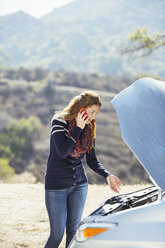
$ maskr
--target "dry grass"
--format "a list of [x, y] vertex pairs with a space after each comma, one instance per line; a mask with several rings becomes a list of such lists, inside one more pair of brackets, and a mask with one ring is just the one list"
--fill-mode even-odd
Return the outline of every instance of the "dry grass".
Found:
[[[44, 200], [44, 184], [0, 184], [0, 212], [0, 248], [19, 248], [23, 247], [34, 248], [39, 248], [43, 247], [48, 237], [49, 233], [49, 226], [47, 214], [45, 207]], [[89, 185], [89, 188], [87, 200], [83, 216], [84, 217], [94, 210], [102, 203], [108, 198], [112, 197], [115, 194], [109, 190], [108, 186], [100, 185], [102, 186], [93, 185]], [[140, 189], [146, 187], [146, 185], [136, 185], [132, 186], [122, 186], [121, 194], [126, 193]], [[60, 247], [64, 248], [64, 238]]]

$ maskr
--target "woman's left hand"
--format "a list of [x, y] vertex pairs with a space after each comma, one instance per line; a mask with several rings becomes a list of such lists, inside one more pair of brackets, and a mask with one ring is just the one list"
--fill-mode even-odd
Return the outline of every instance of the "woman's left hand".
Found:
[[118, 193], [119, 193], [120, 187], [122, 183], [121, 182], [119, 178], [113, 175], [109, 175], [106, 179], [107, 179], [108, 184], [112, 190]]

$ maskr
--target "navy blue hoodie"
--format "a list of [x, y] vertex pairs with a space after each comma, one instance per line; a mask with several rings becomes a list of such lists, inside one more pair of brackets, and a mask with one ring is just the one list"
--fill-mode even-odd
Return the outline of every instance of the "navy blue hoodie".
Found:
[[[76, 126], [71, 134], [68, 137], [69, 127], [68, 122], [63, 119], [59, 117], [55, 117], [52, 121], [52, 125], [50, 137], [50, 151], [47, 163], [47, 168], [45, 178], [45, 189], [62, 189], [67, 188], [83, 183], [87, 182], [87, 177], [84, 168], [83, 161], [84, 154], [81, 154], [79, 158], [74, 157], [69, 154], [73, 149], [75, 145], [77, 140], [80, 136], [83, 131], [80, 127]], [[105, 178], [110, 174], [102, 165], [97, 159], [95, 150], [95, 146], [88, 152], [86, 152], [86, 157], [87, 165], [93, 170], [97, 173]]]

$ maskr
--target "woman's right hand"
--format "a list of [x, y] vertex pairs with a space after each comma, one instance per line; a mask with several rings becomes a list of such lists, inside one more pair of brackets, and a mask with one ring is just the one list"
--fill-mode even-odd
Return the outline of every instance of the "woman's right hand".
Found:
[[87, 116], [88, 115], [84, 113], [87, 111], [82, 111], [84, 112], [79, 112], [76, 118], [76, 122], [77, 126], [81, 128], [82, 130], [84, 128], [88, 121], [88, 118], [86, 118]]
[[112, 190], [119, 193], [120, 189], [120, 187], [122, 184], [119, 178], [111, 174], [112, 175], [110, 175], [106, 178], [108, 183], [108, 184]]

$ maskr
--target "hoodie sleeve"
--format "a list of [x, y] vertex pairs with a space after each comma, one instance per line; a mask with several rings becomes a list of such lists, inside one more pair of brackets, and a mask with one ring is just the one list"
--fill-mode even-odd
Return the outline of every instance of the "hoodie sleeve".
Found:
[[104, 177], [105, 178], [110, 175], [112, 174], [106, 170], [103, 166], [98, 160], [96, 156], [95, 143], [95, 139], [94, 141], [94, 147], [90, 150], [89, 154], [88, 151], [86, 154], [86, 158], [88, 166], [94, 171], [98, 174]]
[[76, 126], [70, 136], [68, 136], [68, 130], [66, 121], [58, 118], [59, 119], [54, 119], [52, 122], [51, 137], [53, 141], [54, 145], [54, 147], [59, 156], [63, 158], [66, 158], [72, 150], [74, 146], [82, 131], [82, 130], [80, 127]]

